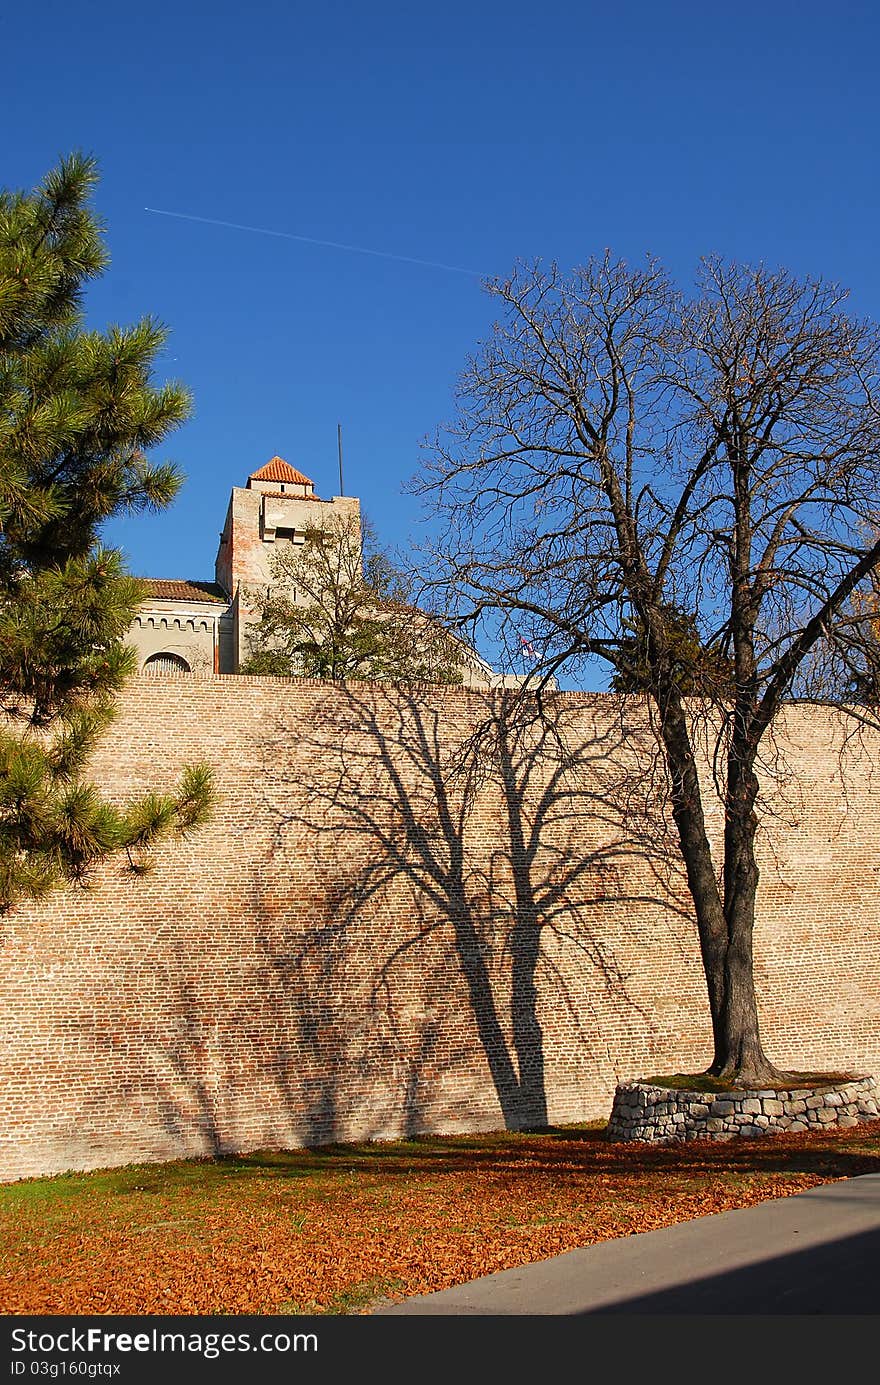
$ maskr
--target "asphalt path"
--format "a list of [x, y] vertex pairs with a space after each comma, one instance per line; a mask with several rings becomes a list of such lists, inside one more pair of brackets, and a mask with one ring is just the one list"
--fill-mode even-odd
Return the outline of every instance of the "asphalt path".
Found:
[[380, 1315], [582, 1315], [628, 1313], [658, 1315], [873, 1315], [880, 1312], [880, 1174], [870, 1174], [826, 1184], [796, 1195], [578, 1249], [544, 1261], [500, 1272], [444, 1291], [377, 1308]]

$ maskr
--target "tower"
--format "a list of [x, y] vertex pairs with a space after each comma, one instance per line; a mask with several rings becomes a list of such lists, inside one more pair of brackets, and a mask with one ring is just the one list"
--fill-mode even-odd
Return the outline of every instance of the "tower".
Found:
[[273, 555], [284, 545], [297, 546], [303, 544], [307, 529], [331, 529], [341, 521], [359, 524], [360, 511], [358, 498], [338, 496], [324, 501], [315, 495], [313, 481], [277, 455], [249, 476], [245, 487], [233, 487], [215, 564], [216, 582], [229, 596], [231, 617], [225, 633], [229, 647], [220, 650], [220, 670], [236, 671], [249, 652], [249, 631], [259, 619], [261, 603], [273, 582]]

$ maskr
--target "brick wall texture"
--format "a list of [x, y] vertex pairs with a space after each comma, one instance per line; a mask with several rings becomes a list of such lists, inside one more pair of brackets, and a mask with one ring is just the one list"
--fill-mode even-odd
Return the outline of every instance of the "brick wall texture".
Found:
[[[95, 781], [120, 802], [149, 788], [170, 788], [184, 762], [205, 759], [215, 766], [219, 796], [213, 822], [184, 842], [161, 846], [149, 876], [133, 878], [118, 860], [104, 867], [88, 890], [71, 887], [3, 919], [0, 952], [0, 1179], [63, 1170], [434, 1131], [451, 1133], [608, 1118], [616, 1082], [665, 1071], [697, 1071], [710, 1059], [708, 1015], [695, 931], [664, 812], [657, 758], [644, 710], [635, 700], [565, 693], [509, 716], [508, 694], [427, 687], [411, 695], [372, 683], [341, 688], [308, 680], [171, 676], [134, 679], [93, 767]], [[880, 736], [858, 735], [822, 708], [794, 705], [767, 752], [755, 964], [763, 1033], [769, 1056], [783, 1068], [880, 1072]]]

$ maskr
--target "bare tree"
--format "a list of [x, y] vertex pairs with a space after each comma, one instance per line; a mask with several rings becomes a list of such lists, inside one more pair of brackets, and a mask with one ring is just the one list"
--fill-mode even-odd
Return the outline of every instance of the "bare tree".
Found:
[[[798, 282], [790, 273], [704, 260], [693, 296], [680, 293], [657, 262], [636, 271], [606, 256], [564, 277], [555, 267], [520, 266], [509, 280], [487, 285], [503, 311], [492, 335], [461, 377], [458, 420], [439, 435], [416, 485], [445, 523], [432, 555], [434, 591], [463, 623], [488, 622], [513, 654], [528, 640], [538, 680], [578, 661], [604, 659], [616, 687], [646, 698], [662, 748], [671, 803], [696, 918], [714, 1031], [713, 1073], [740, 1085], [763, 1084], [781, 1076], [762, 1051], [753, 975], [753, 933], [758, 875], [754, 842], [759, 821], [759, 751], [782, 705], [795, 696], [844, 701], [845, 671], [862, 665], [872, 640], [872, 577], [880, 565], [876, 518], [880, 510], [880, 419], [877, 402], [880, 331], [844, 312], [845, 292], [822, 281]], [[712, 715], [724, 825], [720, 862], [715, 861], [707, 830], [696, 743], [698, 706]]]

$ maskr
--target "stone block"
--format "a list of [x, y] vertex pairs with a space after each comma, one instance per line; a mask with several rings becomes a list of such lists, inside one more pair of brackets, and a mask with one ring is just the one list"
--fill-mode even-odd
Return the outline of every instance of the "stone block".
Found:
[[711, 1114], [714, 1117], [726, 1116], [732, 1113], [735, 1109], [735, 1102], [722, 1099], [713, 1101], [710, 1108]]

